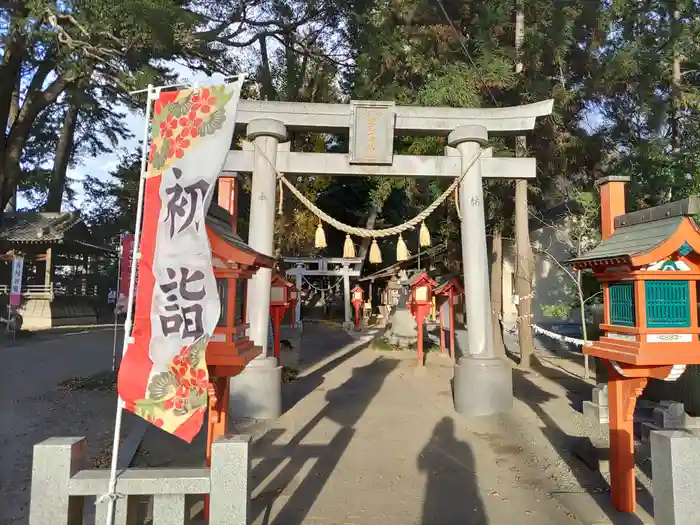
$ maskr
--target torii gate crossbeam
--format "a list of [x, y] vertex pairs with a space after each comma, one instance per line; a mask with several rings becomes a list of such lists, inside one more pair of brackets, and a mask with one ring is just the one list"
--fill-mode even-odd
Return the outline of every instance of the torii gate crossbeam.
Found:
[[[535, 178], [535, 159], [517, 158], [493, 158], [491, 149], [481, 150], [487, 144], [489, 135], [520, 134], [533, 129], [537, 118], [551, 114], [553, 100], [523, 106], [489, 109], [440, 108], [397, 106], [392, 102], [353, 101], [349, 104], [321, 104], [251, 101], [241, 101], [236, 117], [239, 130], [244, 127], [249, 144], [244, 143], [242, 150], [230, 152], [223, 172], [252, 172], [251, 202], [248, 245], [263, 254], [273, 255], [273, 243], [277, 173], [305, 174], [456, 177], [467, 171], [460, 184], [461, 232], [468, 347], [454, 369], [454, 397], [456, 410], [467, 415], [490, 415], [512, 407], [512, 370], [504, 356], [495, 354], [492, 335], [488, 271], [482, 179], [486, 177], [511, 178]], [[267, 349], [271, 271], [262, 269], [248, 283], [247, 313], [251, 338], [265, 350], [244, 372], [231, 380], [232, 415], [268, 419], [276, 418], [281, 412], [281, 367]], [[349, 134], [349, 154], [289, 152], [288, 134], [290, 130]], [[396, 135], [422, 135], [447, 136], [446, 156], [438, 157], [393, 155], [393, 142]], [[471, 163], [480, 152], [482, 159]]]

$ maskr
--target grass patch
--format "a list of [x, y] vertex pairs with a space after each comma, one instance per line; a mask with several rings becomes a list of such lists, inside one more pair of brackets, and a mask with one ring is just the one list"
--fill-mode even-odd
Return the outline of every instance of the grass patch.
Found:
[[87, 391], [98, 391], [107, 392], [116, 391], [117, 376], [109, 370], [85, 377], [73, 377], [59, 383], [57, 389], [63, 392], [71, 392], [80, 390]]
[[287, 366], [283, 366], [282, 373], [282, 379], [283, 383], [289, 383], [297, 379], [299, 372], [298, 370]]
[[[412, 344], [405, 347], [401, 347], [398, 345], [393, 345], [389, 343], [386, 339], [377, 339], [373, 344], [373, 348], [378, 351], [417, 351], [417, 347], [416, 344]], [[428, 345], [424, 344], [424, 353], [436, 352], [440, 352], [440, 346], [432, 344]]]

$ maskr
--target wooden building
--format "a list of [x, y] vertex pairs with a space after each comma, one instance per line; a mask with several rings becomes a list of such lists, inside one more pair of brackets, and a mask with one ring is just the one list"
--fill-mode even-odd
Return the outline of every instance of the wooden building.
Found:
[[98, 292], [99, 272], [105, 257], [111, 255], [105, 250], [93, 244], [89, 230], [77, 212], [14, 212], [5, 214], [2, 228], [0, 228], [0, 252], [3, 262], [0, 268], [0, 304], [5, 305], [9, 301], [12, 261], [14, 257], [24, 257], [24, 264], [21, 293], [22, 299], [18, 311], [22, 319], [22, 329], [34, 330], [74, 324], [91, 324], [96, 322], [100, 303], [106, 303], [106, 289], [101, 299]]

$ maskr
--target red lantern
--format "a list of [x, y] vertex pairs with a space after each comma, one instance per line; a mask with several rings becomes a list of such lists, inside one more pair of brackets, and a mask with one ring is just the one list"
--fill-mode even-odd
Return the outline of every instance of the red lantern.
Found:
[[411, 309], [417, 324], [417, 336], [418, 366], [424, 366], [423, 338], [423, 326], [425, 317], [429, 315], [432, 305], [432, 297], [433, 289], [437, 284], [426, 272], [420, 272], [413, 275], [409, 280], [409, 285], [411, 288]]
[[280, 332], [282, 321], [286, 311], [290, 304], [291, 298], [290, 296], [293, 285], [280, 276], [274, 275], [271, 282], [270, 301], [270, 315], [273, 321], [274, 333], [274, 356], [279, 359], [280, 351]]
[[291, 327], [293, 328], [295, 327], [296, 311], [296, 306], [298, 302], [299, 296], [299, 291], [293, 283], [289, 289], [289, 301], [291, 308], [292, 315], [291, 318]]
[[360, 310], [364, 301], [364, 290], [360, 286], [356, 286], [352, 291], [352, 297], [351, 302], [354, 308], [355, 312], [355, 329], [359, 328], [360, 316]]

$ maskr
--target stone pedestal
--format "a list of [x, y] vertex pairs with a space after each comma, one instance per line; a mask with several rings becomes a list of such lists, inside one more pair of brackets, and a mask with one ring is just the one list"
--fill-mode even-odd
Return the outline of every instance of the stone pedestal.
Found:
[[455, 409], [458, 413], [470, 416], [486, 416], [509, 410], [513, 405], [512, 367], [504, 358], [479, 358], [470, 356], [459, 360], [454, 367], [454, 397]]
[[593, 389], [592, 400], [588, 401], [583, 401], [583, 414], [593, 424], [609, 424], [608, 401], [608, 388], [606, 383], [600, 383]]
[[390, 345], [396, 345], [402, 348], [407, 348], [417, 343], [417, 325], [415, 319], [409, 310], [405, 308], [397, 308], [393, 314], [389, 317], [390, 327], [387, 332], [386, 338]]
[[654, 511], [655, 523], [665, 525], [700, 525], [700, 514], [698, 510], [698, 495], [700, 491], [700, 438], [684, 431], [654, 431], [651, 435]]
[[242, 373], [230, 379], [229, 410], [229, 416], [233, 421], [243, 418], [262, 419], [266, 420], [278, 418], [282, 412], [282, 398], [281, 394], [282, 376], [282, 367], [273, 356], [261, 359], [255, 359], [249, 363]]

